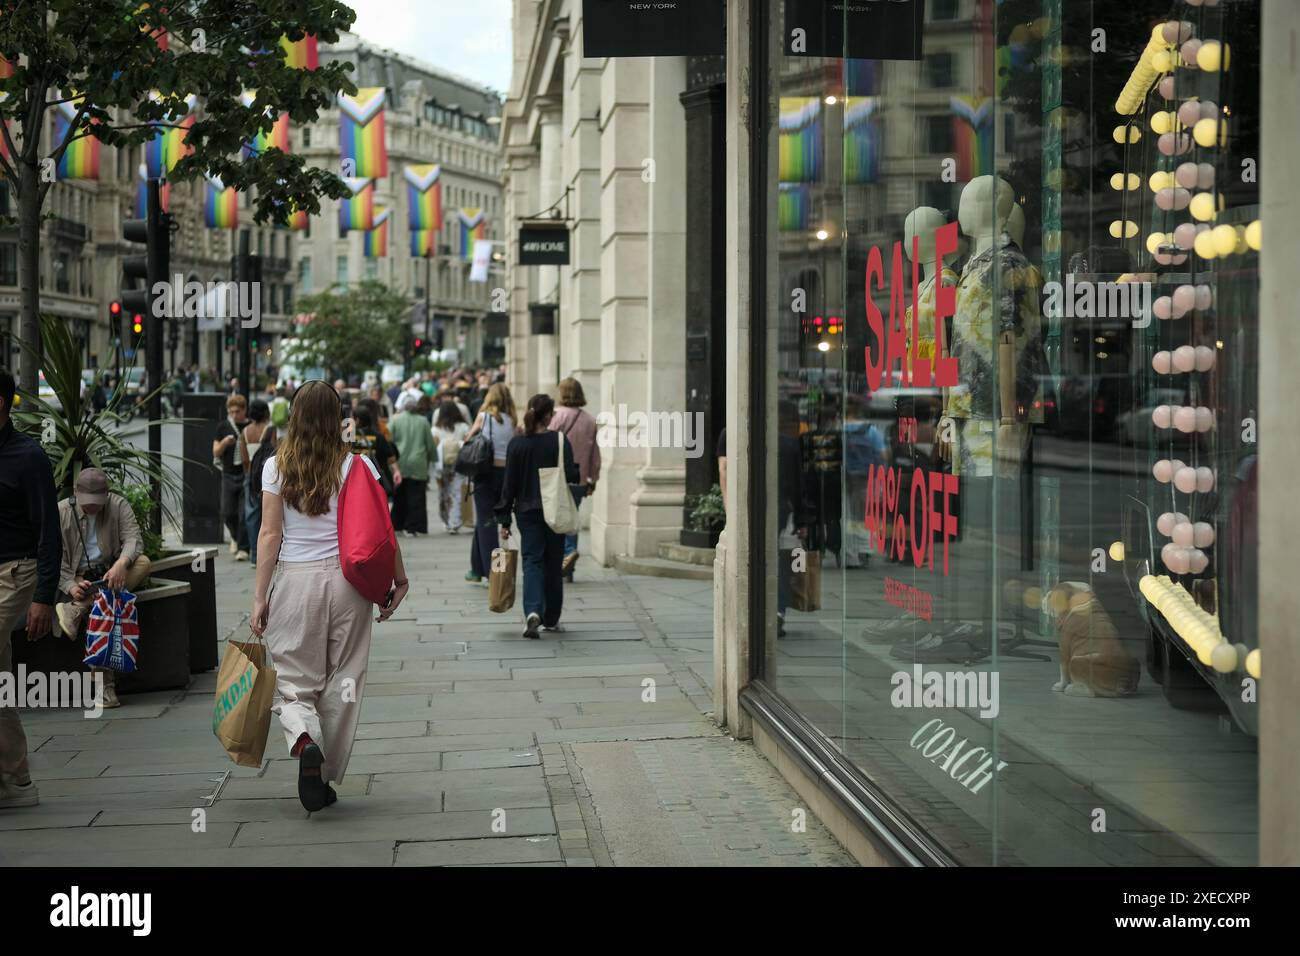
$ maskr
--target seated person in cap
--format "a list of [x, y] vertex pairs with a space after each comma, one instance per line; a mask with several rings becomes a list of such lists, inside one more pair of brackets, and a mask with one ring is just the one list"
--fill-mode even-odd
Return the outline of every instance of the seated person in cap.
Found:
[[63, 553], [59, 587], [65, 601], [56, 605], [55, 612], [60, 628], [69, 639], [76, 637], [97, 592], [92, 583], [101, 580], [111, 589], [133, 591], [148, 575], [152, 564], [144, 554], [143, 539], [133, 511], [126, 499], [109, 491], [107, 478], [101, 470], [87, 467], [81, 471], [76, 483], [74, 496], [59, 503], [59, 516]]

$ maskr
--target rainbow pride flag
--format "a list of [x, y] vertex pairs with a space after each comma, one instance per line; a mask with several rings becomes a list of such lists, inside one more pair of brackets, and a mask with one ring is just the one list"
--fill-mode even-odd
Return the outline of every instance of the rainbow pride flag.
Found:
[[[100, 143], [97, 138], [72, 131], [73, 135], [80, 136], [69, 144], [58, 161], [56, 171], [58, 180], [99, 180]], [[80, 100], [72, 102], [59, 103], [54, 111], [54, 146], [64, 142], [76, 117]]]
[[306, 210], [296, 210], [289, 214], [285, 223], [276, 225], [280, 228], [286, 228], [291, 231], [307, 231], [309, 223], [309, 217]]
[[356, 230], [368, 230], [373, 228], [375, 208], [374, 199], [374, 181], [369, 178], [343, 178], [351, 193], [351, 198], [339, 201], [339, 219], [340, 229], [345, 231]]
[[846, 100], [844, 111], [844, 179], [846, 183], [857, 184], [874, 183], [878, 180], [880, 161], [883, 150], [881, 143], [881, 127], [876, 117], [880, 102], [879, 97], [851, 97]]
[[[183, 117], [179, 117], [174, 114], [168, 116], [166, 122], [173, 125], [157, 125], [154, 137], [145, 144], [145, 160], [151, 178], [161, 178], [173, 169], [179, 160], [193, 153], [193, 147], [186, 142], [186, 137], [195, 120], [193, 113], [198, 98], [192, 94], [186, 97], [187, 111]], [[149, 95], [156, 101], [159, 96], [156, 92]]]
[[387, 257], [388, 253], [389, 222], [391, 209], [380, 207], [375, 212], [373, 228], [365, 232], [363, 238], [364, 258], [380, 258]]
[[958, 180], [964, 181], [994, 173], [994, 103], [992, 97], [974, 96], [951, 96], [950, 109], [953, 115], [953, 129], [956, 151]]
[[778, 229], [782, 231], [798, 231], [808, 229], [811, 218], [811, 190], [808, 185], [797, 183], [778, 183]]
[[319, 62], [317, 38], [306, 34], [302, 39], [296, 41], [290, 40], [286, 35], [280, 38], [279, 44], [284, 53], [287, 66], [297, 69], [315, 70], [319, 68]]
[[[141, 163], [138, 168], [137, 186], [135, 204], [135, 219], [147, 219], [148, 201], [148, 188], [147, 183], [149, 178], [147, 164]], [[160, 204], [162, 211], [169, 212], [171, 184], [163, 179], [160, 183]]]
[[817, 97], [781, 97], [779, 104], [779, 182], [813, 182], [821, 179], [823, 168], [823, 142], [821, 120], [821, 99]]
[[206, 187], [204, 210], [206, 229], [236, 229], [238, 225], [238, 196], [235, 188], [227, 188], [219, 178], [205, 175]]
[[[290, 153], [289, 128], [289, 117], [287, 112], [273, 118], [271, 130], [260, 129], [252, 141], [244, 144], [244, 153], [247, 158], [257, 156], [272, 148], [276, 148], [286, 154]], [[256, 91], [246, 91], [240, 95], [241, 104], [251, 109], [256, 100]], [[268, 107], [263, 115], [269, 118], [273, 111]]]
[[473, 258], [474, 246], [477, 241], [486, 237], [486, 222], [482, 208], [461, 208], [458, 213], [460, 228], [460, 244], [459, 251], [460, 257], [469, 262]]
[[440, 165], [407, 165], [404, 170], [404, 175], [408, 188], [408, 207], [409, 227], [410, 231], [439, 230], [443, 227], [442, 192], [440, 177]]
[[384, 115], [385, 91], [383, 87], [360, 88], [355, 98], [341, 92], [338, 97], [339, 113], [340, 154], [342, 162], [353, 161], [351, 172], [353, 176], [381, 178], [388, 175]]
[[436, 249], [438, 232], [430, 229], [410, 231], [410, 256], [418, 258], [428, 258], [436, 256]]

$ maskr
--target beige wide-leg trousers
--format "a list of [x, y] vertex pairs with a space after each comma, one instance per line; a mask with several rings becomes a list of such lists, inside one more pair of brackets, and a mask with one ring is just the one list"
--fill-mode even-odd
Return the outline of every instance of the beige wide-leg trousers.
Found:
[[302, 733], [307, 733], [324, 753], [323, 779], [341, 783], [350, 757], [361, 707], [372, 633], [372, 604], [352, 587], [342, 575], [338, 557], [308, 562], [280, 562], [269, 598], [269, 614], [265, 637], [278, 677], [273, 711], [279, 718], [290, 750]]

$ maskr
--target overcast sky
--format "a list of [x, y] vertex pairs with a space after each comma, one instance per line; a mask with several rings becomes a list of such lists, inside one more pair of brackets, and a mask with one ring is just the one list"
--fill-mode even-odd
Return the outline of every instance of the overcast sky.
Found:
[[464, 77], [489, 86], [503, 93], [508, 90], [511, 66], [511, 0], [344, 0], [357, 12], [353, 31], [371, 43], [416, 57]]

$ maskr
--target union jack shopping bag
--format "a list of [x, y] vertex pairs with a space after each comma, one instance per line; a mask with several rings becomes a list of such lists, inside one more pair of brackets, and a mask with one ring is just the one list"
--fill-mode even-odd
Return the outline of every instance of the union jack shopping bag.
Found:
[[115, 592], [107, 587], [100, 587], [89, 613], [86, 628], [86, 652], [83, 663], [91, 666], [108, 668], [115, 671], [126, 673], [134, 672], [137, 668], [139, 636], [138, 616], [135, 595], [126, 590]]

